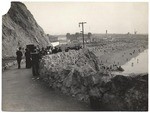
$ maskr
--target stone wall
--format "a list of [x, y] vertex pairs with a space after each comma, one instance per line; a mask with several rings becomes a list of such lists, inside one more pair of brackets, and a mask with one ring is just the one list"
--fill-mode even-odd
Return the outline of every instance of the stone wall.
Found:
[[104, 74], [100, 69], [97, 58], [93, 53], [88, 50], [81, 50], [77, 51], [73, 50], [73, 51], [57, 53], [58, 54], [48, 55], [44, 57], [43, 57], [40, 63], [40, 77], [48, 83], [52, 88], [60, 90], [63, 93], [67, 95], [71, 95], [78, 99], [79, 100], [84, 101], [91, 104], [91, 107], [95, 110], [103, 110], [110, 111], [108, 110], [119, 111], [130, 111], [128, 110], [134, 111], [138, 110], [143, 111], [148, 110], [148, 76], [147, 74], [139, 75], [125, 76], [119, 75], [114, 75]]

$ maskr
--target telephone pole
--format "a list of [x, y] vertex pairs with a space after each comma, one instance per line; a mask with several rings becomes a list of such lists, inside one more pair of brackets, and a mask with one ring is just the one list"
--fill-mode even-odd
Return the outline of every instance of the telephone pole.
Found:
[[81, 23], [82, 27], [82, 31], [80, 32], [82, 32], [83, 42], [83, 49], [84, 47], [84, 24], [86, 24], [86, 22], [79, 22], [79, 28]]

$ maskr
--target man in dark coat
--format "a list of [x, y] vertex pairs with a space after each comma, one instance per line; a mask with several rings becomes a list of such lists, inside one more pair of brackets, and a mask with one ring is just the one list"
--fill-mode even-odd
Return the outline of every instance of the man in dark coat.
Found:
[[19, 47], [19, 49], [16, 53], [17, 57], [18, 69], [22, 68], [21, 67], [20, 64], [22, 59], [22, 55], [23, 55], [21, 51], [21, 47]]
[[29, 49], [27, 48], [25, 53], [26, 61], [26, 68], [31, 68], [31, 55]]
[[31, 53], [32, 63], [32, 70], [33, 76], [38, 76], [39, 74], [39, 60], [40, 58], [39, 53], [36, 49]]

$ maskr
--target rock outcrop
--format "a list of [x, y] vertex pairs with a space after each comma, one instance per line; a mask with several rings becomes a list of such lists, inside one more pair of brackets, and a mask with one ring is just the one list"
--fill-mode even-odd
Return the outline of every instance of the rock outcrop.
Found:
[[33, 16], [24, 4], [20, 2], [13, 2], [11, 3], [11, 7], [9, 10], [7, 14], [3, 15], [2, 20], [2, 48], [3, 58], [6, 57], [15, 56], [16, 49], [20, 46], [25, 48], [26, 45], [31, 43], [37, 45], [44, 46], [44, 47], [49, 44], [49, 40], [48, 42], [47, 37], [43, 30], [37, 23]]
[[79, 100], [84, 101], [91, 104], [91, 106], [94, 110], [117, 111], [144, 111], [148, 110], [148, 76], [147, 74], [130, 76], [114, 75], [104, 74], [98, 64], [98, 60], [96, 56], [91, 52], [88, 50], [81, 50], [77, 51], [73, 50], [68, 52], [63, 52], [43, 57], [40, 63], [40, 77], [48, 83], [51, 88], [57, 89], [64, 93], [68, 95], [71, 95], [75, 97]]

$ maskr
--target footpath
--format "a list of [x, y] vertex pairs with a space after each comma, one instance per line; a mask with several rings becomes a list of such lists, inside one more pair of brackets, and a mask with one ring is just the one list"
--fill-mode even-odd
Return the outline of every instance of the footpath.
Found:
[[2, 110], [5, 111], [87, 111], [91, 110], [89, 105], [85, 104], [87, 103], [80, 102], [74, 98], [70, 96], [65, 95], [58, 91], [56, 91], [47, 86], [43, 80], [33, 78], [31, 69], [25, 69], [25, 65], [23, 64], [22, 63], [22, 68], [18, 70], [16, 66], [11, 67], [11, 68], [6, 70], [2, 72]]

